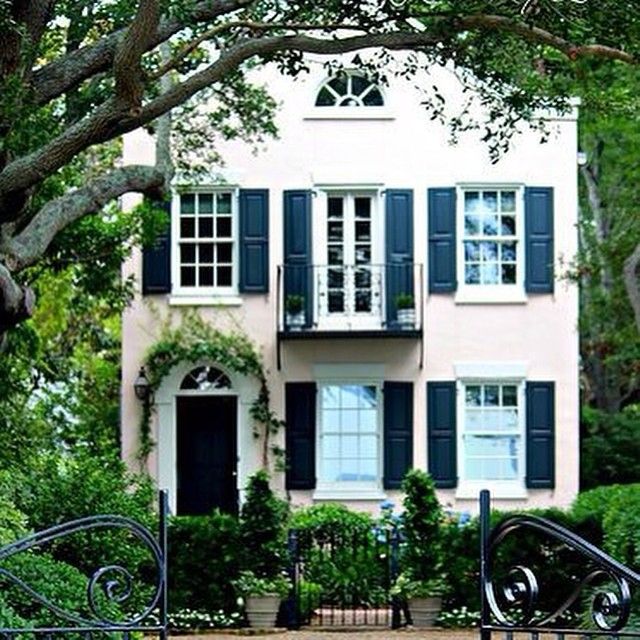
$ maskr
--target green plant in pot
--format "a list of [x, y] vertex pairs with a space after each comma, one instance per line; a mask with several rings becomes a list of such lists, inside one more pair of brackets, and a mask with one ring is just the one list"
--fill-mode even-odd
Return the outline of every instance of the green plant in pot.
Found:
[[299, 330], [306, 324], [305, 309], [305, 300], [304, 296], [296, 294], [289, 294], [285, 300], [286, 322], [287, 329], [295, 330]]
[[275, 496], [269, 485], [269, 475], [263, 470], [254, 474], [249, 480], [240, 516], [241, 571], [240, 578], [234, 583], [237, 593], [243, 597], [247, 617], [251, 626], [261, 628], [275, 626], [278, 611], [282, 598], [286, 596], [292, 587], [286, 577], [285, 570], [287, 565], [285, 524], [288, 518], [288, 504]]
[[281, 601], [286, 598], [292, 588], [291, 581], [283, 574], [270, 578], [259, 577], [252, 571], [247, 570], [240, 573], [240, 577], [233, 582], [233, 586], [244, 601], [245, 608], [251, 627], [262, 628], [274, 627]]
[[433, 626], [442, 606], [442, 597], [446, 590], [446, 575], [443, 567], [442, 536], [441, 527], [443, 519], [443, 512], [435, 493], [435, 486], [430, 476], [422, 470], [412, 469], [405, 476], [402, 487], [404, 493], [403, 506], [403, 526], [405, 543], [401, 561], [402, 571], [394, 586], [395, 594], [406, 598], [414, 627]]
[[401, 328], [406, 329], [411, 329], [415, 328], [416, 320], [415, 303], [413, 295], [406, 293], [401, 293], [396, 296], [395, 301], [397, 312], [397, 320]]

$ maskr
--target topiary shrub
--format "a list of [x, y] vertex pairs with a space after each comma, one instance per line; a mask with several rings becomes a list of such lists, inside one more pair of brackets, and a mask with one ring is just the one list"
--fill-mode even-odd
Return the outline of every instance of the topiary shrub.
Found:
[[405, 546], [401, 561], [402, 573], [408, 573], [413, 580], [424, 581], [432, 580], [442, 574], [442, 549], [441, 528], [444, 514], [436, 495], [434, 482], [426, 472], [418, 469], [412, 469], [406, 475], [402, 484], [404, 513], [402, 518]]
[[239, 552], [241, 548], [239, 525], [237, 519], [232, 516], [216, 511], [207, 516], [178, 516], [170, 519], [168, 537], [169, 587], [169, 604], [172, 612], [190, 609], [212, 612], [221, 609], [228, 613], [236, 610], [236, 599], [230, 583], [238, 577], [240, 569]]
[[260, 470], [250, 477], [240, 515], [240, 542], [241, 568], [252, 572], [259, 578], [274, 578], [287, 569], [286, 539], [286, 525], [288, 517], [288, 504], [275, 496], [269, 485], [269, 477], [266, 471]]

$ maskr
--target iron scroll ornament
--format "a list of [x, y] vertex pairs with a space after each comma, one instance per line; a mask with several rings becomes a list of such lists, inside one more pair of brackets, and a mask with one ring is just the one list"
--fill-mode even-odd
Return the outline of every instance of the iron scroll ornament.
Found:
[[21, 590], [35, 603], [39, 604], [63, 621], [68, 626], [42, 629], [37, 628], [21, 629], [0, 629], [0, 634], [7, 636], [24, 632], [58, 633], [102, 631], [141, 631], [156, 632], [165, 638], [167, 625], [166, 618], [166, 522], [168, 511], [168, 496], [163, 490], [160, 494], [160, 534], [158, 539], [145, 527], [131, 518], [115, 515], [98, 515], [81, 518], [43, 530], [0, 548], [0, 562], [18, 554], [37, 548], [73, 534], [95, 530], [119, 530], [127, 532], [137, 539], [148, 552], [153, 564], [153, 582], [148, 600], [139, 612], [116, 620], [103, 611], [100, 602], [123, 604], [132, 596], [134, 588], [134, 578], [126, 568], [116, 563], [97, 568], [88, 578], [86, 594], [89, 616], [66, 610], [39, 593], [12, 571], [0, 566], [0, 577]]
[[[622, 630], [628, 622], [631, 608], [631, 586], [640, 586], [640, 574], [614, 559], [590, 543], [558, 524], [538, 516], [518, 515], [504, 519], [483, 538], [481, 581], [483, 594], [483, 626], [489, 622], [486, 618], [491, 615], [502, 629], [536, 629], [549, 628], [576, 603], [587, 587], [592, 587], [600, 580], [608, 580], [616, 589], [597, 587], [592, 595], [591, 616], [598, 630], [606, 632], [614, 632]], [[578, 553], [588, 564], [588, 573], [574, 586], [567, 598], [548, 613], [538, 613], [537, 606], [539, 594], [539, 583], [534, 570], [522, 564], [512, 566], [499, 585], [493, 577], [493, 566], [499, 546], [507, 536], [527, 530], [538, 532]], [[488, 528], [488, 510], [484, 518], [486, 528]], [[488, 496], [481, 496], [481, 504], [484, 498], [488, 504]]]

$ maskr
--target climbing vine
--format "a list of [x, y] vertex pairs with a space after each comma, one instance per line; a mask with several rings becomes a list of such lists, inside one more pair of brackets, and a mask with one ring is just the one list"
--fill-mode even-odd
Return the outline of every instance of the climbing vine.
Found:
[[151, 436], [151, 417], [154, 409], [153, 398], [163, 380], [177, 364], [187, 362], [195, 364], [204, 361], [210, 361], [226, 369], [245, 376], [253, 376], [259, 382], [259, 391], [249, 410], [253, 421], [253, 434], [256, 439], [263, 436], [262, 463], [266, 470], [269, 465], [269, 451], [275, 456], [277, 470], [283, 469], [284, 450], [276, 445], [270, 445], [270, 439], [284, 424], [270, 407], [270, 395], [261, 354], [247, 335], [238, 330], [224, 332], [208, 324], [196, 312], [187, 312], [179, 326], [173, 327], [168, 323], [164, 326], [157, 342], [148, 350], [144, 362], [152, 394], [150, 402], [145, 404], [141, 420], [139, 459], [145, 463], [155, 444]]

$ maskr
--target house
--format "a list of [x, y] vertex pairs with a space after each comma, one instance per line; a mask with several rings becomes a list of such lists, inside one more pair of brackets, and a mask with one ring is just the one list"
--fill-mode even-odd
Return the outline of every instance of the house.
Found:
[[[452, 146], [447, 128], [429, 117], [413, 84], [396, 78], [381, 87], [356, 71], [330, 78], [321, 64], [310, 61], [311, 73], [295, 81], [266, 68], [270, 91], [282, 104], [278, 117], [279, 136], [256, 155], [244, 144], [229, 142], [221, 149], [227, 166], [211, 171], [225, 179], [178, 185], [171, 203], [171, 227], [154, 248], [134, 252], [123, 272], [136, 277], [140, 289], [123, 319], [122, 441], [124, 458], [133, 461], [138, 450], [141, 405], [132, 388], [163, 319], [189, 308], [223, 331], [241, 330], [257, 344], [263, 356], [272, 409], [287, 422], [275, 439], [286, 451], [287, 470], [273, 480], [297, 504], [336, 500], [362, 509], [377, 510], [380, 499], [396, 499], [404, 472], [412, 466], [430, 470], [442, 501], [460, 510], [474, 510], [479, 489], [489, 487], [499, 507], [567, 505], [577, 493], [579, 460], [578, 295], [574, 285], [562, 277], [562, 267], [577, 250], [576, 114], [548, 114], [549, 140], [541, 145], [539, 134], [526, 128], [515, 137], [511, 150], [494, 165], [477, 132], [467, 132]], [[262, 444], [252, 433], [251, 405], [259, 391], [256, 380], [206, 358], [198, 362], [176, 363], [155, 392], [150, 427], [155, 446], [147, 462], [152, 475], [170, 492], [174, 513], [201, 513], [216, 506], [233, 511], [249, 474], [261, 466]], [[153, 139], [138, 130], [124, 139], [125, 162], [153, 162]], [[433, 69], [434, 81], [454, 105], [460, 89], [448, 70]]]

